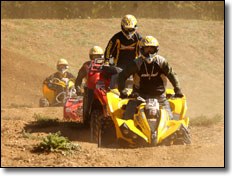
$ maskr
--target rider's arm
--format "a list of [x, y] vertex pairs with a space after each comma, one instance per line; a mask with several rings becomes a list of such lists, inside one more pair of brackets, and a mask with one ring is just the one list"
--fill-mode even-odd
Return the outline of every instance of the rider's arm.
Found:
[[75, 82], [75, 87], [80, 86], [81, 86], [83, 78], [85, 78], [87, 75], [88, 74], [86, 69], [84, 65], [83, 65], [79, 71]]
[[142, 39], [142, 36], [138, 33], [136, 31], [135, 35], [136, 35], [138, 40], [136, 46], [136, 58], [139, 57], [139, 44]]
[[116, 43], [117, 38], [115, 34], [110, 40], [108, 43], [107, 47], [106, 47], [104, 55], [105, 61], [105, 62], [109, 62], [109, 59], [112, 57], [116, 58], [116, 51], [115, 53], [116, 49], [117, 41]]
[[75, 82], [76, 78], [72, 73], [68, 72], [67, 73], [67, 79], [68, 77], [71, 81]]
[[173, 85], [174, 89], [181, 89], [179, 81], [177, 75], [167, 61], [167, 60], [164, 59], [162, 65], [162, 67], [161, 67], [164, 73], [167, 77], [171, 83]]
[[138, 67], [134, 59], [133, 61], [129, 62], [125, 69], [121, 72], [119, 73], [118, 80], [118, 88], [119, 92], [123, 92], [122, 91], [125, 87], [125, 82], [128, 77], [129, 79], [129, 76], [137, 72], [138, 72]]
[[54, 77], [56, 73], [55, 73], [51, 75], [44, 80], [43, 84], [47, 85], [47, 84], [51, 82]]

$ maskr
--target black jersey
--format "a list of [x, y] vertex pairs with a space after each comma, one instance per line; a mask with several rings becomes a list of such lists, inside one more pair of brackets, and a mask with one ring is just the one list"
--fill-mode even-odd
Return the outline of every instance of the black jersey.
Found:
[[180, 85], [176, 74], [168, 63], [166, 59], [161, 56], [157, 55], [156, 55], [154, 60], [151, 64], [147, 64], [142, 57], [140, 57], [134, 60], [128, 64], [124, 70], [120, 73], [119, 72], [118, 84], [118, 88], [120, 92], [125, 88], [125, 81], [130, 75], [134, 74], [134, 86], [136, 90], [140, 94], [146, 94], [152, 97], [160, 96], [165, 93], [166, 88], [167, 84], [167, 79], [170, 81], [174, 88], [175, 89], [180, 89]]
[[114, 62], [115, 66], [119, 67], [123, 69], [124, 69], [127, 64], [139, 56], [139, 42], [142, 38], [142, 36], [138, 33], [136, 32], [132, 38], [133, 39], [128, 40], [124, 35], [122, 32], [119, 32], [113, 36], [106, 47], [104, 56], [106, 61], [110, 59], [112, 57], [114, 58]]

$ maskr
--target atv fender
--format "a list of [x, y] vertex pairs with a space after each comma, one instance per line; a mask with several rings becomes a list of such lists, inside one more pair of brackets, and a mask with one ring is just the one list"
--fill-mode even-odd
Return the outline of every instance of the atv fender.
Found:
[[188, 117], [187, 117], [182, 120], [170, 120], [169, 122], [169, 117], [167, 112], [165, 110], [161, 110], [161, 118], [160, 123], [158, 129], [158, 133], [157, 142], [158, 144], [162, 142], [165, 139], [179, 130], [181, 125], [183, 125], [187, 128], [188, 127], [189, 119]]
[[124, 125], [125, 126], [129, 129], [127, 130], [129, 130], [135, 134], [136, 134], [142, 138], [147, 142], [148, 142], [148, 138], [137, 128], [136, 127], [133, 120], [129, 119], [130, 120], [119, 119], [121, 118], [117, 118], [115, 119], [114, 120], [114, 121], [116, 125], [115, 124], [116, 128], [116, 131], [118, 138], [122, 138], [126, 140], [131, 143], [134, 143], [130, 140], [132, 139], [129, 139], [123, 136], [122, 131], [121, 133], [120, 127]]

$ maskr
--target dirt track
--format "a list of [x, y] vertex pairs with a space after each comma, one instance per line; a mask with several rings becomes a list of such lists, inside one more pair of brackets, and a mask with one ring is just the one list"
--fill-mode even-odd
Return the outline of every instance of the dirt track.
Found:
[[[96, 144], [90, 143], [89, 130], [76, 127], [69, 123], [62, 120], [63, 114], [63, 108], [38, 108], [38, 101], [42, 94], [41, 85], [44, 78], [55, 71], [42, 62], [38, 62], [18, 53], [17, 51], [5, 46], [6, 43], [2, 42], [1, 53], [1, 138], [1, 166], [4, 167], [224, 167], [224, 125], [223, 120], [208, 127], [200, 126], [193, 126], [191, 130], [192, 144], [184, 146], [174, 146], [168, 147], [162, 146], [158, 147], [146, 148], [126, 149], [118, 148], [114, 145], [110, 145], [105, 148], [97, 148]], [[223, 70], [223, 54], [220, 52], [223, 51], [223, 37], [218, 36], [214, 39], [219, 41], [217, 53], [220, 53], [220, 58], [216, 60], [217, 64], [210, 65], [212, 60], [203, 60], [198, 61], [197, 57], [193, 57], [197, 63], [203, 61], [204, 69], [200, 64], [199, 69], [193, 64], [192, 69], [188, 67], [195, 62], [186, 59], [189, 53], [194, 54], [194, 50], [201, 51], [201, 49], [195, 49], [191, 44], [192, 52], [182, 52], [183, 48], [179, 48], [183, 60], [177, 60], [177, 64], [174, 65], [175, 68], [180, 68], [178, 72], [188, 99], [187, 99], [189, 107], [188, 113], [190, 118], [205, 115], [209, 118], [216, 114], [224, 115], [223, 108], [224, 102], [223, 95], [224, 91]], [[80, 153], [69, 156], [65, 156], [55, 153], [46, 154], [42, 153], [32, 153], [33, 147], [41, 141], [36, 139], [22, 138], [22, 132], [24, 131], [35, 136], [45, 136], [50, 132], [54, 132], [61, 131], [62, 135], [68, 137], [72, 142], [80, 144], [82, 149]], [[32, 117], [34, 113], [38, 114], [45, 115], [59, 119], [59, 124], [47, 128], [39, 128]], [[2, 23], [2, 31], [3, 41], [8, 29], [14, 26], [6, 22]], [[32, 105], [32, 108], [12, 108], [12, 103], [20, 105]], [[215, 32], [210, 35], [217, 34], [217, 30], [222, 32], [221, 25], [216, 25]], [[206, 72], [215, 67], [220, 71]], [[205, 54], [205, 58], [212, 58], [211, 51], [209, 55]], [[170, 43], [167, 42], [162, 45], [167, 48]], [[162, 27], [163, 23], [161, 23], [161, 29], [167, 29]], [[209, 26], [213, 24], [203, 23]], [[162, 41], [168, 41], [167, 37]], [[184, 67], [182, 63], [189, 65]]]
[[[108, 148], [98, 148], [96, 144], [90, 142], [89, 130], [81, 128], [70, 127], [69, 122], [62, 122], [62, 108], [23, 108], [13, 109], [2, 109], [2, 131], [2, 166], [5, 167], [9, 166], [22, 167], [94, 167], [224, 167], [224, 140], [224, 124], [222, 123], [208, 127], [195, 127], [191, 129], [192, 141], [192, 145], [180, 146], [164, 146], [148, 148], [125, 149], [119, 148], [114, 148], [117, 146], [105, 146]], [[41, 154], [33, 153], [33, 146], [39, 143], [40, 140], [24, 138], [22, 136], [22, 131], [24, 130], [31, 133], [35, 136], [44, 136], [50, 132], [61, 131], [62, 135], [67, 137], [72, 141], [81, 145], [82, 151], [78, 154], [68, 156], [64, 156], [60, 154]], [[32, 117], [34, 113], [46, 114], [52, 117], [60, 119], [60, 123], [55, 126], [47, 128], [41, 128], [36, 125], [33, 125], [33, 119]]]

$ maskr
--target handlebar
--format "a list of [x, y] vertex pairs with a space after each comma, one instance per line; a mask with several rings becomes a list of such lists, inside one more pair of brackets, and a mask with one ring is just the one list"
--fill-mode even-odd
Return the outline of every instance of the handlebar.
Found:
[[108, 74], [116, 74], [122, 71], [122, 69], [118, 67], [114, 66], [106, 65], [105, 66], [104, 59], [100, 58], [96, 58], [93, 63], [92, 68], [97, 70], [91, 70], [92, 72], [96, 72], [103, 71], [107, 73]]
[[[146, 100], [140, 96], [138, 95], [140, 94], [134, 93], [130, 94], [127, 98], [131, 99], [135, 99], [139, 100], [143, 102], [146, 102]], [[166, 94], [166, 98], [169, 99], [176, 99], [181, 97], [176, 97], [175, 94]], [[113, 90], [110, 91], [116, 94], [116, 95], [120, 96], [120, 93]]]
[[[135, 99], [139, 100], [143, 102], [145, 102], [147, 101], [136, 93], [131, 93], [127, 98], [131, 99]], [[116, 94], [116, 95], [120, 96], [120, 93], [113, 90], [110, 91]]]
[[182, 98], [184, 97], [180, 97], [176, 96], [173, 92], [173, 94], [166, 94], [166, 98], [169, 99], [175, 99]]
[[56, 81], [55, 80], [59, 82], [62, 81], [58, 78], [53, 78], [51, 81], [52, 83]]

